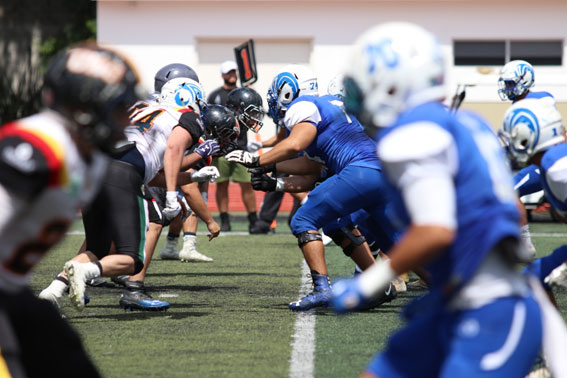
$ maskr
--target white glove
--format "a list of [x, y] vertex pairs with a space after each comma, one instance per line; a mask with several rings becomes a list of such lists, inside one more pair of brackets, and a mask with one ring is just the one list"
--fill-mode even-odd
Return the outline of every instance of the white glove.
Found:
[[256, 152], [257, 151], [261, 148], [263, 147], [263, 143], [258, 141], [250, 141], [247, 146], [248, 151], [252, 153]]
[[242, 150], [235, 150], [224, 156], [228, 161], [233, 162], [239, 163], [249, 168], [258, 167], [258, 163], [259, 157], [253, 155], [249, 152]]
[[180, 204], [178, 201], [178, 195], [177, 191], [168, 191], [166, 194], [166, 207], [162, 210], [162, 214], [169, 220], [171, 220], [177, 216], [182, 209]]
[[191, 180], [194, 182], [203, 182], [208, 181], [213, 182], [220, 177], [220, 174], [217, 168], [213, 166], [207, 166], [199, 170], [191, 173]]

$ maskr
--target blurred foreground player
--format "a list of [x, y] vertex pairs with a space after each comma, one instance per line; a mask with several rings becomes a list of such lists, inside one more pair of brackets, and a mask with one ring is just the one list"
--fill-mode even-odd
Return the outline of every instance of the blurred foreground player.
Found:
[[545, 340], [555, 337], [561, 346], [565, 345], [565, 327], [558, 313], [549, 302], [537, 280], [530, 280], [516, 271], [514, 263], [519, 259], [519, 216], [510, 173], [506, 167], [503, 152], [490, 127], [476, 115], [469, 113], [450, 114], [441, 103], [445, 95], [443, 51], [434, 36], [420, 27], [406, 23], [388, 23], [370, 29], [356, 43], [345, 78], [345, 107], [367, 125], [381, 128], [378, 137], [378, 154], [392, 190], [396, 219], [406, 231], [389, 253], [389, 262], [379, 263], [354, 279], [335, 283], [332, 302], [339, 313], [355, 309], [377, 293], [396, 275], [424, 265], [431, 275], [429, 294], [409, 305], [404, 312], [408, 324], [391, 337], [385, 350], [374, 358], [363, 373], [364, 377], [523, 377], [528, 373], [542, 346], [555, 374], [565, 374], [563, 357], [554, 359], [558, 354]]
[[128, 109], [138, 98], [138, 79], [130, 66], [116, 54], [92, 44], [76, 45], [55, 57], [48, 68], [45, 78], [44, 104], [48, 107], [37, 114], [5, 125], [0, 128], [0, 202], [3, 209], [0, 214], [0, 346], [2, 355], [12, 376], [41, 377], [60, 374], [62, 367], [74, 375], [85, 377], [95, 377], [99, 374], [85, 353], [79, 338], [50, 303], [35, 297], [27, 287], [31, 269], [51, 247], [60, 241], [75, 218], [77, 210], [90, 202], [96, 193], [105, 173], [107, 162], [101, 151], [110, 151], [115, 142], [123, 137], [123, 129], [128, 123]]

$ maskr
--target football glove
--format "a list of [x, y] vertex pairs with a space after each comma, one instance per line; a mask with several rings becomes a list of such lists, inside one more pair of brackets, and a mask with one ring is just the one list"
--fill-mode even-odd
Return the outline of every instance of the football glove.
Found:
[[269, 173], [271, 172], [274, 176], [276, 173], [276, 163], [272, 163], [267, 165], [259, 167], [253, 168], [249, 168], [247, 171], [253, 175], [260, 175], [265, 173]]
[[248, 152], [243, 150], [235, 150], [224, 156], [228, 161], [233, 162], [239, 163], [245, 166], [250, 168], [254, 168], [259, 166], [259, 157], [255, 156]]
[[277, 183], [277, 179], [269, 176], [265, 174], [252, 174], [251, 179], [251, 184], [254, 190], [257, 190], [267, 192], [271, 192], [276, 190]]
[[162, 210], [162, 214], [169, 220], [171, 220], [177, 216], [182, 209], [180, 204], [178, 200], [178, 195], [177, 191], [168, 191], [166, 194], [166, 207]]
[[213, 166], [209, 166], [202, 168], [199, 170], [191, 173], [191, 180], [194, 182], [203, 182], [208, 181], [213, 182], [220, 177], [220, 174], [217, 168]]
[[219, 144], [216, 140], [212, 139], [208, 139], [210, 140], [206, 140], [200, 144], [197, 148], [195, 148], [194, 152], [198, 154], [204, 159], [206, 159], [211, 156], [217, 154], [220, 150], [220, 146]]

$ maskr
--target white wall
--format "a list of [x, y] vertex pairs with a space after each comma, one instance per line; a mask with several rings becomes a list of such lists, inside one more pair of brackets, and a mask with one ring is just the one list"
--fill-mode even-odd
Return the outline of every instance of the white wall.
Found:
[[[255, 38], [259, 78], [255, 88], [263, 95], [278, 68], [288, 63], [306, 60], [319, 77], [321, 89], [326, 89], [327, 82], [340, 70], [349, 46], [364, 30], [378, 23], [395, 20], [411, 21], [419, 24], [436, 34], [444, 45], [449, 65], [448, 87], [451, 94], [457, 83], [473, 83], [477, 85], [468, 91], [467, 102], [497, 102], [496, 85], [498, 67], [490, 67], [492, 74], [480, 74], [475, 67], [452, 67], [452, 39], [563, 39], [567, 34], [565, 19], [567, 12], [567, 1], [553, 0], [526, 1], [478, 0], [427, 1], [423, 0], [390, 1], [386, 0], [350, 1], [329, 0], [272, 1], [124, 1], [98, 0], [98, 40], [123, 50], [137, 65], [145, 85], [150, 89], [153, 84], [153, 75], [163, 65], [174, 62], [181, 62], [196, 68], [207, 93], [222, 84], [217, 66], [223, 59], [233, 58], [232, 47], [250, 38]], [[538, 67], [536, 71], [537, 89], [550, 91], [561, 101], [567, 101], [567, 73], [564, 67]]]

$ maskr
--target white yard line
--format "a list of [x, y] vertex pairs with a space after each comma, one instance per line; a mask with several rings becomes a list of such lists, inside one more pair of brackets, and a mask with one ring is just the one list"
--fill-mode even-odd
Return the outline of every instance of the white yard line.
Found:
[[[232, 236], [250, 236], [250, 233], [246, 231], [231, 231], [227, 232], [221, 232], [219, 236], [219, 237]], [[84, 231], [78, 230], [74, 230], [76, 231], [71, 231], [67, 232], [67, 235], [85, 235]], [[197, 235], [208, 235], [208, 232], [202, 231], [201, 232], [197, 232]], [[283, 233], [278, 233], [275, 235], [291, 235], [291, 233], [285, 233], [281, 232]]]
[[[298, 312], [296, 316], [296, 321], [294, 327], [294, 331], [292, 344], [292, 348], [289, 378], [312, 378], [314, 374], [315, 335], [315, 329], [316, 317], [314, 312], [309, 311], [307, 312]], [[302, 278], [299, 299], [310, 293], [312, 287], [311, 280], [308, 276], [310, 271], [305, 261], [303, 261], [302, 268]]]
[[560, 238], [567, 238], [567, 233], [547, 233], [531, 232], [531, 236], [534, 237], [541, 237]]

